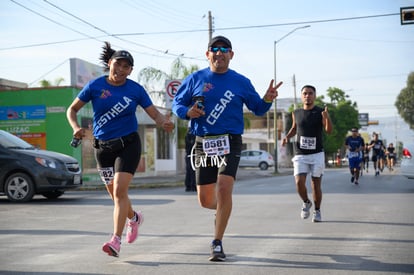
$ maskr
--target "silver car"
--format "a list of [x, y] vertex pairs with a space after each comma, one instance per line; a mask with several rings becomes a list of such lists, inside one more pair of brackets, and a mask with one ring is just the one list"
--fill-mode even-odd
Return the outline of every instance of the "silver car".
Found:
[[400, 168], [401, 174], [409, 178], [414, 179], [414, 144], [410, 144], [408, 145], [403, 147], [402, 158]]
[[262, 170], [267, 170], [269, 166], [274, 166], [274, 160], [272, 155], [266, 151], [262, 150], [243, 150], [241, 153], [240, 161], [239, 166], [242, 167], [258, 167]]

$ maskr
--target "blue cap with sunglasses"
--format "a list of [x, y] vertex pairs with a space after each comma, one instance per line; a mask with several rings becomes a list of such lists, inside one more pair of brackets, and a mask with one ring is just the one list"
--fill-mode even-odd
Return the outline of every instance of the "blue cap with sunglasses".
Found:
[[215, 43], [221, 42], [227, 47], [231, 49], [232, 48], [232, 44], [231, 44], [230, 40], [223, 36], [215, 36], [217, 37], [213, 37], [208, 44], [208, 48], [209, 48], [213, 47]]

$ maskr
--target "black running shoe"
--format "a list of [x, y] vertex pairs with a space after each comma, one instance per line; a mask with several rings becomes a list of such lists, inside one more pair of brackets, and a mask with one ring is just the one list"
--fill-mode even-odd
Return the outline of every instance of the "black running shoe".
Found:
[[355, 182], [354, 181], [354, 176], [352, 176], [351, 179], [351, 183]]
[[220, 261], [224, 261], [226, 260], [226, 256], [224, 253], [221, 240], [213, 240], [213, 241], [211, 244], [211, 255], [209, 259], [211, 261], [216, 261], [214, 262]]

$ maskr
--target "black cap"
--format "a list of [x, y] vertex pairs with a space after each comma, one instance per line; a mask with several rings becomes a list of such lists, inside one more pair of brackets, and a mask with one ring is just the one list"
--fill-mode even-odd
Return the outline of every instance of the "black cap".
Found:
[[231, 44], [230, 40], [223, 36], [215, 36], [217, 37], [213, 37], [208, 44], [208, 48], [212, 47], [215, 43], [220, 42], [224, 43], [226, 47], [232, 48], [232, 44]]
[[132, 67], [134, 65], [134, 61], [132, 56], [128, 51], [120, 50], [121, 51], [116, 51], [111, 57], [111, 59], [116, 59], [114, 60], [122, 59], [126, 59]]

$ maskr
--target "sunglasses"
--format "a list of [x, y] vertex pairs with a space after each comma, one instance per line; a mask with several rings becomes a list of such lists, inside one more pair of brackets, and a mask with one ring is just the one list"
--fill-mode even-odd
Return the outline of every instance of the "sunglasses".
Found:
[[210, 47], [209, 50], [210, 52], [217, 53], [219, 51], [223, 53], [228, 53], [231, 49], [232, 48], [224, 47]]

